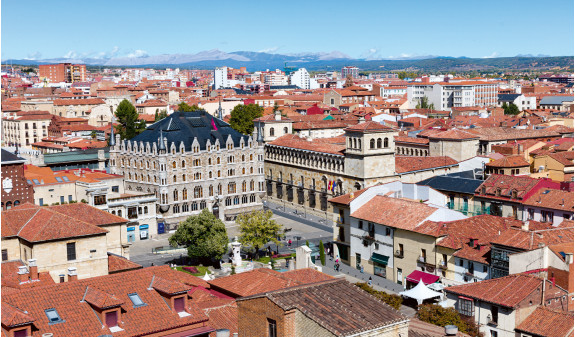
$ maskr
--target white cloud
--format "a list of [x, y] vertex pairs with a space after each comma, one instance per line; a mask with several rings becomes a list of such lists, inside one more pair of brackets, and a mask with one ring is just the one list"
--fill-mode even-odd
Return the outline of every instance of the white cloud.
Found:
[[32, 54], [28, 54], [26, 58], [24, 59], [33, 60], [37, 60], [41, 59], [42, 54], [38, 51], [36, 51], [36, 52]]
[[498, 52], [494, 52], [490, 55], [482, 57], [483, 58], [494, 58], [499, 57], [500, 54]]
[[276, 46], [275, 46], [273, 47], [272, 47], [260, 50], [257, 52], [264, 53], [274, 53], [280, 48]]

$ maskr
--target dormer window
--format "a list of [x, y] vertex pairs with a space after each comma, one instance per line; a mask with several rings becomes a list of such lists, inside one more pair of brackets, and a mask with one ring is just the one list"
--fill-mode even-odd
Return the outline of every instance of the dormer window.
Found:
[[63, 320], [62, 320], [57, 311], [58, 310], [51, 308], [53, 309], [46, 309], [45, 312], [50, 324], [55, 324], [60, 323], [65, 321]]

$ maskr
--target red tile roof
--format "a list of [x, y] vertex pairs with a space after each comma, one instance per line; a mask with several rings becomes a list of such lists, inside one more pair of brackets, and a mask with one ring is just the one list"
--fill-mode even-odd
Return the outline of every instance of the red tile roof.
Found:
[[220, 289], [226, 293], [230, 293], [235, 297], [244, 296], [248, 296], [256, 294], [285, 288], [297, 285], [324, 281], [333, 277], [319, 272], [305, 269], [282, 273], [268, 269], [257, 269], [255, 270], [209, 281], [209, 284], [216, 289]]
[[538, 289], [543, 284], [541, 279], [533, 276], [522, 274], [515, 274], [504, 277], [456, 286], [445, 288], [446, 292], [468, 297], [514, 309], [521, 301]]
[[84, 296], [84, 300], [89, 303], [100, 309], [105, 309], [122, 305], [125, 302], [114, 295], [104, 292], [94, 287], [88, 286]]
[[18, 272], [20, 266], [24, 266], [24, 263], [18, 260], [19, 261], [8, 261], [2, 262], [1, 267], [1, 279], [2, 293], [3, 295], [10, 292], [28, 288], [40, 287], [54, 284], [54, 281], [48, 272], [39, 272], [38, 276], [38, 280], [23, 282], [21, 284]]
[[454, 128], [447, 131], [442, 132], [432, 135], [429, 136], [430, 139], [436, 139], [455, 140], [478, 139], [479, 137], [478, 135], [462, 130]]
[[527, 161], [525, 159], [522, 155], [510, 155], [512, 156], [507, 156], [503, 158], [486, 163], [485, 165], [489, 167], [506, 168], [527, 167], [531, 164]]
[[333, 203], [349, 205], [351, 201], [363, 193], [368, 190], [368, 188], [364, 188], [364, 189], [359, 190], [342, 195], [329, 199], [328, 201]]
[[429, 139], [425, 138], [420, 138], [401, 136], [397, 136], [393, 138], [395, 138], [395, 142], [398, 143], [411, 143], [423, 145], [428, 145], [429, 143]]
[[377, 195], [368, 202], [351, 214], [350, 216], [363, 220], [385, 225], [390, 227], [399, 228], [407, 230], [412, 230], [416, 227], [438, 209], [430, 206], [423, 203]]
[[391, 128], [383, 125], [377, 122], [371, 121], [366, 121], [346, 128], [344, 131], [360, 132], [364, 133], [375, 132], [384, 132], [395, 131]]
[[[534, 189], [539, 182], [539, 180], [525, 176], [516, 176], [492, 174], [475, 190], [476, 195], [487, 196], [491, 198], [500, 198], [509, 199], [512, 195], [512, 191], [517, 191], [517, 199], [522, 199], [525, 195]], [[482, 192], [485, 187], [485, 193]], [[500, 195], [498, 195], [498, 190], [500, 191]]]
[[457, 165], [459, 163], [450, 157], [446, 156], [426, 157], [400, 156], [395, 155], [395, 173], [403, 173], [415, 171], [425, 170], [442, 167], [449, 166]]
[[285, 135], [267, 144], [278, 146], [320, 152], [334, 154], [343, 156], [344, 151], [346, 147], [345, 144], [333, 143], [329, 143], [329, 139], [315, 139], [311, 141], [300, 137], [296, 135]]
[[2, 301], [1, 308], [1, 322], [3, 326], [11, 327], [25, 324], [30, 323], [35, 321], [35, 319], [29, 315], [18, 309]]
[[[177, 281], [183, 284], [206, 284], [202, 280], [186, 273], [171, 270], [168, 266], [157, 266], [132, 271], [56, 284], [49, 286], [22, 290], [8, 294], [2, 294], [2, 303], [10, 305], [23, 311], [27, 311], [29, 316], [35, 319], [34, 325], [38, 330], [35, 334], [52, 333], [56, 336], [98, 336], [112, 333], [99, 319], [88, 302], [81, 302], [84, 295], [93, 288], [118, 299], [111, 302], [109, 298], [102, 301], [101, 296], [94, 296], [94, 303], [116, 303], [123, 302], [120, 326], [124, 331], [115, 332], [113, 336], [134, 336], [145, 335], [177, 328], [188, 329], [201, 328], [204, 324], [211, 325], [206, 314], [189, 303], [186, 309], [190, 316], [181, 317], [168, 306], [162, 296], [154, 290], [149, 290], [149, 286], [154, 277]], [[63, 322], [56, 324], [50, 324], [44, 311], [51, 308], [56, 309]], [[134, 308], [128, 294], [136, 293], [146, 305]]]
[[519, 331], [528, 333], [532, 335], [551, 337], [564, 337], [573, 335], [573, 323], [574, 317], [573, 312], [566, 312], [554, 311], [542, 306], [540, 306], [530, 315], [521, 322], [515, 329]]
[[105, 104], [104, 100], [103, 100], [99, 98], [93, 98], [89, 99], [56, 99], [53, 101], [55, 106], [77, 105], [94, 105]]
[[143, 267], [136, 263], [131, 261], [126, 258], [112, 253], [108, 253], [108, 273], [112, 274], [118, 272], [139, 269]]
[[524, 250], [530, 250], [538, 248], [539, 244], [547, 246], [561, 243], [574, 242], [574, 231], [573, 227], [567, 228], [560, 226], [556, 228], [526, 231], [519, 228], [511, 228], [500, 233], [502, 234], [490, 242], [494, 244], [511, 247]]
[[574, 213], [574, 192], [570, 191], [542, 188], [537, 191], [527, 199], [523, 201], [524, 205], [558, 210]]

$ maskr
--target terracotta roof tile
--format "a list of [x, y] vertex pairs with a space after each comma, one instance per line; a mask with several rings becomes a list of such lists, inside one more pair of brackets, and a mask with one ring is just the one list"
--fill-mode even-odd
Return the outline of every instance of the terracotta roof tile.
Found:
[[108, 252], [108, 273], [112, 274], [113, 273], [137, 269], [141, 269], [143, 267], [136, 263], [131, 261], [124, 257]]
[[395, 131], [391, 128], [383, 125], [377, 122], [371, 121], [366, 121], [346, 128], [345, 131], [360, 132], [364, 133], [373, 132], [384, 132]]
[[[539, 182], [539, 180], [525, 176], [516, 176], [492, 174], [476, 189], [475, 194], [483, 196], [487, 196], [491, 198], [502, 198], [509, 199], [512, 195], [513, 190], [517, 192], [517, 198], [521, 199], [528, 193], [534, 189]], [[485, 188], [485, 193], [483, 193], [483, 188]], [[499, 189], [500, 194], [497, 193]]]
[[351, 214], [351, 216], [363, 220], [385, 225], [390, 227], [399, 228], [407, 230], [412, 230], [416, 227], [438, 209], [422, 203], [377, 195], [368, 202]]
[[424, 145], [428, 145], [429, 143], [429, 139], [425, 138], [408, 137], [404, 136], [397, 136], [393, 138], [395, 138], [395, 142], [398, 143], [411, 143]]
[[180, 282], [172, 280], [165, 279], [160, 277], [155, 277], [152, 284], [153, 288], [166, 294], [176, 294], [184, 292], [188, 292], [191, 288], [190, 286]]
[[1, 321], [2, 325], [9, 327], [20, 325], [36, 321], [34, 318], [20, 310], [2, 301], [1, 308]]
[[365, 188], [360, 190], [352, 192], [332, 198], [327, 201], [329, 201], [333, 203], [344, 204], [348, 205], [354, 199], [360, 195], [364, 192], [368, 190], [368, 188]]
[[574, 213], [574, 191], [568, 191], [543, 188], [540, 189], [523, 202], [524, 205], [558, 210]]
[[119, 306], [125, 302], [114, 295], [104, 292], [94, 287], [88, 286], [85, 293], [84, 300], [89, 303], [100, 309], [104, 309]]
[[343, 156], [343, 153], [345, 149], [345, 144], [333, 143], [328, 143], [329, 139], [315, 139], [311, 141], [300, 137], [296, 135], [285, 135], [267, 144], [278, 146], [320, 152], [334, 154]]
[[492, 244], [506, 246], [524, 250], [530, 250], [538, 248], [539, 244], [542, 244], [546, 246], [562, 243], [572, 243], [575, 241], [574, 236], [574, 231], [573, 227], [568, 228], [562, 227], [557, 228], [525, 231], [520, 228], [512, 228], [501, 232], [501, 235], [491, 241]]
[[486, 163], [485, 165], [489, 167], [505, 168], [526, 167], [530, 166], [530, 163], [527, 161], [525, 159], [522, 155], [510, 155], [512, 156], [507, 156], [503, 158]]
[[530, 315], [521, 322], [516, 328], [516, 330], [528, 333], [534, 335], [550, 337], [564, 337], [572, 334], [574, 317], [573, 312], [564, 312], [554, 311], [544, 307], [540, 306]]
[[54, 102], [54, 106], [77, 105], [94, 105], [105, 104], [104, 100], [99, 98], [92, 98], [88, 99], [56, 99], [52, 102]]
[[403, 173], [415, 171], [431, 169], [440, 167], [457, 165], [459, 163], [450, 157], [446, 156], [426, 157], [400, 156], [395, 156], [395, 171], [398, 173]]
[[456, 140], [471, 139], [475, 139], [479, 138], [479, 136], [466, 131], [454, 128], [447, 131], [446, 131], [429, 136], [429, 138], [434, 139], [447, 139]]
[[511, 308], [515, 308], [520, 302], [542, 285], [542, 280], [533, 276], [522, 274], [509, 275], [509, 276], [456, 286], [445, 288], [446, 292], [469, 297], [483, 301]]

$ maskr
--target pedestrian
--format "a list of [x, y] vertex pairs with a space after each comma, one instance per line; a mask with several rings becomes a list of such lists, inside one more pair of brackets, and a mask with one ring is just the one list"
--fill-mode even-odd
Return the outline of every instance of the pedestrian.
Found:
[[288, 244], [289, 247], [291, 247], [292, 243], [292, 241], [293, 240], [289, 239]]
[[364, 271], [364, 267], [365, 266], [361, 265], [360, 270], [360, 271], [363, 275]]
[[368, 280], [368, 284], [371, 288], [372, 284], [372, 277], [370, 276]]

